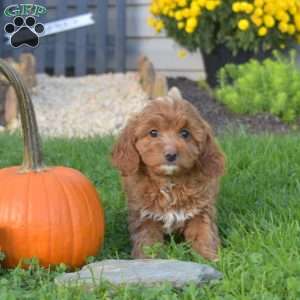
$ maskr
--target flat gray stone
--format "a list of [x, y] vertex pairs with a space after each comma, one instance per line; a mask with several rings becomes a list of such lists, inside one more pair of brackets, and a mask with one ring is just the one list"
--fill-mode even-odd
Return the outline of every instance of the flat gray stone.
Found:
[[55, 279], [56, 284], [62, 285], [75, 284], [82, 284], [92, 287], [104, 281], [108, 282], [114, 285], [129, 284], [139, 284], [149, 286], [167, 282], [176, 287], [181, 287], [188, 283], [202, 284], [210, 281], [219, 279], [222, 277], [221, 273], [209, 266], [195, 263], [175, 260], [151, 259], [140, 259], [136, 260], [105, 260], [100, 262], [96, 262], [85, 266], [78, 272], [62, 274]]

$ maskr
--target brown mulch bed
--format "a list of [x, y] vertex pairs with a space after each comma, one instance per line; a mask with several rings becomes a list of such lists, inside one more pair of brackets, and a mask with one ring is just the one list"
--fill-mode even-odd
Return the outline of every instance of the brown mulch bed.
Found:
[[270, 132], [275, 133], [285, 133], [293, 131], [298, 131], [299, 133], [300, 119], [297, 123], [297, 129], [295, 130], [296, 125], [290, 126], [284, 123], [278, 118], [269, 114], [264, 113], [253, 116], [248, 116], [232, 113], [222, 104], [218, 102], [205, 90], [199, 88], [198, 83], [183, 77], [179, 77], [177, 78], [168, 78], [168, 83], [169, 87], [176, 86], [179, 88], [182, 93], [184, 98], [194, 104], [199, 110], [204, 119], [207, 120], [217, 133], [223, 132], [225, 130], [231, 129], [231, 130], [242, 127], [248, 131], [254, 133]]

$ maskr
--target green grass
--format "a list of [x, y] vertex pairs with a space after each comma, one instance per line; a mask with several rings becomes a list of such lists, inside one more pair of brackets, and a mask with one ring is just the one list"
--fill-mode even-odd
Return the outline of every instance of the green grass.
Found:
[[[68, 288], [54, 286], [53, 279], [63, 268], [54, 271], [44, 270], [34, 265], [27, 271], [19, 269], [7, 271], [1, 269], [0, 280], [0, 299], [147, 299], [218, 299], [229, 300], [233, 299], [254, 300], [300, 299], [300, 224], [300, 159], [299, 136], [295, 135], [279, 136], [255, 136], [243, 134], [228, 134], [222, 137], [220, 142], [228, 158], [228, 173], [223, 179], [218, 205], [219, 217], [219, 227], [223, 245], [220, 253], [221, 257], [219, 262], [210, 264], [224, 273], [223, 281], [201, 288], [191, 285], [181, 290], [174, 289], [167, 285], [153, 288], [135, 287], [127, 287], [115, 288], [104, 284], [93, 291], [87, 291], [78, 287]], [[106, 214], [107, 231], [104, 248], [97, 259], [110, 258], [129, 258], [130, 247], [126, 221], [126, 209], [118, 175], [109, 162], [109, 155], [112, 143], [111, 137], [103, 139], [79, 140], [54, 139], [45, 141], [44, 146], [46, 162], [50, 165], [60, 165], [71, 166], [80, 170], [88, 176], [100, 191]], [[22, 151], [20, 138], [16, 136], [0, 135], [0, 167], [20, 164]], [[186, 244], [177, 244], [172, 240], [162, 247], [154, 247], [151, 251], [165, 258], [173, 258], [203, 262]]]

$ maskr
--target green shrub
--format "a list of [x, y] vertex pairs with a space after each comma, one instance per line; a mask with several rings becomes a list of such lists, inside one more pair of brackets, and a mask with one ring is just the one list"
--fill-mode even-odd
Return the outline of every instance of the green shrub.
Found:
[[219, 71], [219, 87], [216, 91], [216, 95], [218, 100], [226, 105], [234, 112], [246, 114], [254, 114], [263, 112], [267, 112], [277, 116], [286, 122], [293, 122], [296, 118], [300, 116], [300, 69], [296, 66], [295, 59], [295, 52], [291, 52], [290, 56], [286, 59], [275, 52], [275, 59], [267, 59], [262, 62], [254, 60], [241, 65], [235, 65], [229, 64]]

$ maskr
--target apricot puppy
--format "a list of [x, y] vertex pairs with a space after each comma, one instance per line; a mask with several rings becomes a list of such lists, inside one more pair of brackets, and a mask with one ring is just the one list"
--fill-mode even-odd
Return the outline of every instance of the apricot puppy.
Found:
[[220, 177], [224, 172], [224, 156], [214, 139], [211, 128], [201, 117], [195, 107], [187, 101], [173, 95], [150, 101], [143, 111], [132, 118], [122, 132], [113, 150], [112, 159], [113, 163], [121, 172], [124, 189], [127, 195], [129, 212], [129, 229], [133, 245], [132, 254], [134, 258], [145, 258], [144, 247], [164, 240], [164, 234], [176, 231], [183, 234], [185, 238], [200, 255], [207, 259], [213, 260], [217, 259], [219, 243], [218, 232], [215, 222], [215, 202], [218, 191]]

